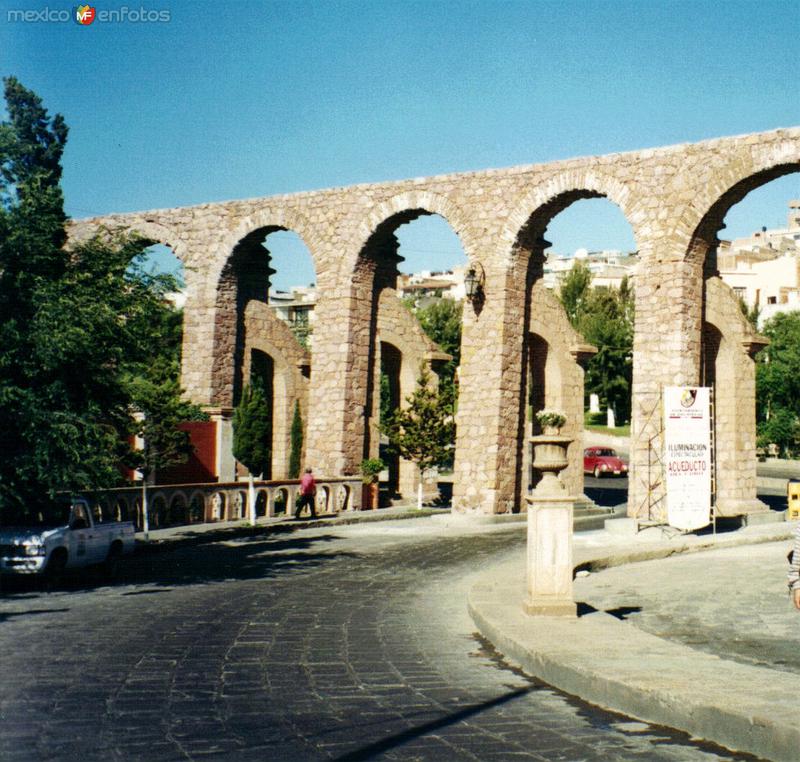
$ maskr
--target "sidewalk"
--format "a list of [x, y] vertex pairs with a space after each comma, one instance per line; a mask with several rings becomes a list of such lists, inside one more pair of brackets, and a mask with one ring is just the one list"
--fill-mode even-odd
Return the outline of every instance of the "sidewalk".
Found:
[[656, 527], [625, 539], [602, 530], [574, 536], [574, 562], [579, 571], [575, 584], [575, 599], [581, 602], [578, 620], [528, 616], [521, 610], [525, 595], [525, 552], [489, 569], [469, 593], [468, 608], [481, 633], [529, 672], [552, 685], [595, 704], [647, 721], [680, 729], [733, 750], [749, 752], [777, 762], [796, 762], [800, 757], [797, 687], [800, 682], [800, 616], [789, 603], [785, 585], [786, 559], [793, 524], [782, 523], [751, 526], [715, 536], [668, 535]]
[[450, 509], [430, 508], [417, 509], [415, 505], [408, 505], [319, 516], [312, 520], [294, 520], [293, 517], [257, 518], [255, 526], [251, 526], [246, 519], [181, 525], [159, 529], [150, 529], [149, 540], [145, 541], [143, 532], [136, 531], [137, 550], [157, 550], [166, 546], [172, 547], [228, 540], [261, 534], [265, 531], [283, 532], [312, 527], [337, 526], [378, 521], [388, 521], [410, 519], [448, 514]]
[[[295, 520], [291, 517], [258, 518], [254, 527], [245, 520], [190, 524], [150, 530], [149, 540], [145, 541], [143, 532], [136, 532], [137, 551], [155, 551], [163, 548], [227, 540], [261, 534], [265, 531], [286, 532], [301, 529], [348, 525], [373, 522], [406, 520], [430, 517], [437, 521], [466, 524], [476, 526], [481, 524], [492, 525], [521, 524], [526, 521], [526, 514], [511, 514], [471, 517], [463, 517], [452, 513], [449, 507], [442, 508], [424, 507], [420, 510], [413, 504], [319, 516], [313, 520]], [[614, 516], [612, 509], [596, 509], [576, 512], [574, 524], [576, 530], [596, 529], [602, 527], [606, 519]]]

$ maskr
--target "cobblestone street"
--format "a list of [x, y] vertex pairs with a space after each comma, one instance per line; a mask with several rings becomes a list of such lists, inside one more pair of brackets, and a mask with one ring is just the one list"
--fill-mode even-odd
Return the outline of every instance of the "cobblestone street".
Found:
[[422, 518], [410, 521], [277, 532], [242, 540], [210, 543], [137, 556], [123, 565], [119, 581], [110, 587], [90, 574], [67, 581], [64, 589], [46, 593], [30, 585], [16, 585], [0, 599], [0, 757], [4, 760], [366, 760], [673, 760], [751, 759], [692, 742], [685, 736], [602, 711], [536, 682], [504, 662], [476, 636], [465, 607], [466, 590], [484, 562], [520, 548], [525, 538], [523, 528], [453, 530]]

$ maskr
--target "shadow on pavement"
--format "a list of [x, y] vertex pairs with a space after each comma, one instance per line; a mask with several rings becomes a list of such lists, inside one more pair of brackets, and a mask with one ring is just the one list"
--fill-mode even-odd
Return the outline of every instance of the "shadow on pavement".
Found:
[[758, 499], [767, 504], [770, 509], [774, 511], [783, 511], [787, 509], [787, 496], [785, 495], [757, 494]]
[[[630, 614], [638, 613], [642, 610], [640, 606], [624, 606], [611, 609], [602, 611], [624, 622]], [[587, 603], [583, 602], [577, 602], [577, 616], [581, 617], [598, 612], [599, 610]]]
[[[317, 567], [333, 558], [357, 558], [360, 554], [326, 551], [325, 546], [339, 537], [333, 534], [274, 538], [263, 536], [199, 545], [180, 546], [173, 549], [160, 548], [158, 552], [138, 552], [120, 562], [118, 572], [112, 581], [108, 578], [100, 567], [76, 570], [66, 573], [61, 583], [50, 588], [65, 591], [85, 591], [98, 588], [137, 585], [152, 585], [154, 589], [129, 591], [124, 595], [147, 595], [159, 592], [169, 592], [168, 588], [184, 585], [204, 584], [232, 580], [268, 579], [281, 575], [303, 572]], [[3, 578], [2, 597], [30, 597], [33, 590], [45, 595], [46, 583], [40, 578]]]
[[530, 692], [534, 687], [532, 686], [515, 690], [493, 699], [451, 713], [441, 718], [387, 737], [355, 751], [347, 753], [335, 758], [334, 762], [357, 762], [372, 759], [377, 755], [388, 751], [429, 733], [461, 721], [490, 708], [504, 704]]
[[616, 506], [627, 501], [628, 488], [628, 478], [610, 478], [598, 479], [591, 476], [586, 476], [584, 492], [594, 503], [600, 507], [608, 508]]
[[12, 618], [19, 618], [25, 616], [66, 612], [70, 610], [69, 608], [63, 608], [59, 609], [33, 609], [22, 612], [8, 612], [0, 613], [0, 624]]

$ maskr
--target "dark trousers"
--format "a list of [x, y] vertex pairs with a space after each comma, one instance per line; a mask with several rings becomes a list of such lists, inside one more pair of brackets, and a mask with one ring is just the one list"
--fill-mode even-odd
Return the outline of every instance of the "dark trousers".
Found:
[[299, 518], [302, 511], [305, 506], [309, 507], [312, 519], [316, 516], [315, 511], [315, 496], [312, 494], [305, 494], [300, 496], [300, 500], [297, 502], [294, 514], [294, 518]]

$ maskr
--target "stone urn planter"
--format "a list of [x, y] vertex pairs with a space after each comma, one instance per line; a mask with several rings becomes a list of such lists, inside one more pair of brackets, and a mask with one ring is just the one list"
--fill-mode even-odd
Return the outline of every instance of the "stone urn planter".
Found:
[[380, 458], [364, 459], [360, 465], [363, 485], [362, 500], [362, 510], [377, 510], [379, 502], [379, 474], [386, 466]]
[[554, 433], [544, 433], [530, 438], [534, 449], [533, 466], [543, 474], [541, 481], [534, 490], [535, 494], [548, 495], [559, 495], [564, 493], [565, 489], [557, 475], [568, 466], [567, 451], [569, 444], [573, 441], [571, 437], [560, 435], [557, 428], [552, 427]]

